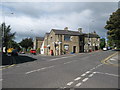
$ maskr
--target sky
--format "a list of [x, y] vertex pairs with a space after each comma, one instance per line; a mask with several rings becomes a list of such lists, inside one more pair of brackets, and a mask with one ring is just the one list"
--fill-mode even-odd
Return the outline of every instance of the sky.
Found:
[[104, 29], [105, 24], [106, 26], [106, 21], [108, 20], [110, 15], [117, 10], [118, 6], [118, 3], [116, 2], [5, 2], [1, 4], [0, 5], [0, 12], [2, 16], [0, 17], [0, 21], [5, 22], [6, 24], [11, 26], [11, 32], [16, 32], [15, 41], [20, 42], [23, 38], [30, 37], [32, 38], [37, 36], [38, 37], [42, 37], [44, 36], [46, 32], [50, 32], [52, 28], [53, 29], [59, 29], [63, 30], [66, 26], [67, 27], [71, 30], [76, 31], [79, 29], [77, 28], [82, 28], [84, 33], [86, 33], [96, 31], [97, 33], [100, 37], [105, 37], [106, 35], [106, 31], [108, 31]]

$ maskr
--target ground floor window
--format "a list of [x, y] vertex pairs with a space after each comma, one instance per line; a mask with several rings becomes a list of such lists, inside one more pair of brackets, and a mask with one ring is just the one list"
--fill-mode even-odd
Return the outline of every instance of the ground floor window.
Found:
[[69, 49], [69, 45], [64, 45], [64, 54], [68, 53]]

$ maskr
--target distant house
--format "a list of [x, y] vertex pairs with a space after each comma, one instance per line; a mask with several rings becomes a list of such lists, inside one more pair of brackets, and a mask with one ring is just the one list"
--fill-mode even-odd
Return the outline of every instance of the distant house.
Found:
[[98, 50], [100, 49], [100, 39], [99, 35], [97, 35], [95, 31], [93, 33], [85, 34], [84, 35], [84, 41], [83, 39], [84, 45], [84, 52], [86, 52]]
[[99, 44], [100, 42], [99, 37], [95, 32], [93, 33], [88, 34], [84, 33], [82, 33], [82, 29], [80, 28], [76, 31], [68, 30], [67, 26], [66, 28], [65, 26], [64, 30], [53, 29], [49, 32], [51, 33], [46, 33], [44, 39], [44, 43], [42, 47], [43, 50], [45, 55], [51, 55], [51, 51], [52, 51], [54, 56], [59, 55], [71, 53], [75, 53], [86, 52], [97, 50], [99, 49]]
[[45, 37], [35, 37], [33, 43], [33, 49], [35, 49], [36, 50], [41, 48], [44, 38]]

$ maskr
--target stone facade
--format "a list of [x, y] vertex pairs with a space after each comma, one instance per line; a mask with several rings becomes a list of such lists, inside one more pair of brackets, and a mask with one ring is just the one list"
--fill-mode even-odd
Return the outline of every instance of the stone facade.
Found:
[[36, 50], [41, 48], [44, 38], [42, 37], [35, 37], [33, 43], [33, 49], [35, 49]]

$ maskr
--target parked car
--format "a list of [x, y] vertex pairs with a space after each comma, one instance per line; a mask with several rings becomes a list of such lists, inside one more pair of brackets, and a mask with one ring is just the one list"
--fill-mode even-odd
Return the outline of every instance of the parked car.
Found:
[[103, 51], [107, 51], [107, 48], [105, 47], [104, 46]]
[[31, 51], [30, 49], [30, 53], [36, 55], [36, 50], [32, 49]]
[[15, 50], [12, 50], [11, 56], [18, 56], [18, 50], [14, 49]]

